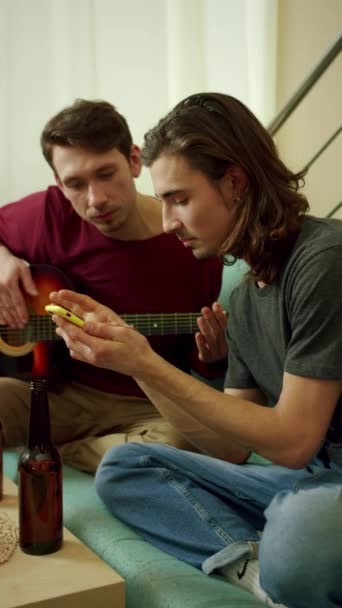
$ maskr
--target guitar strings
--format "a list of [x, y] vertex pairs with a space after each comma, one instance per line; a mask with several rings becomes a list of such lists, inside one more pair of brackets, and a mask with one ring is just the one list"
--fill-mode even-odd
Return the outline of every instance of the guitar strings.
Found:
[[[137, 324], [148, 325], [151, 321], [162, 324], [164, 322], [176, 324], [180, 321], [184, 323], [187, 322], [192, 321], [201, 315], [201, 313], [142, 313], [129, 313], [120, 315], [121, 318], [126, 321], [131, 321], [136, 320]], [[55, 325], [49, 315], [31, 315], [28, 324], [39, 325], [47, 325], [52, 327]], [[0, 330], [6, 327], [6, 325], [0, 325]]]
[[[151, 335], [155, 334], [162, 335], [167, 335], [170, 329], [170, 322], [172, 322], [173, 333], [193, 333], [197, 328], [197, 318], [201, 313], [130, 313], [121, 315], [121, 318], [132, 325], [136, 325], [138, 330], [145, 335]], [[43, 315], [31, 314], [27, 325], [22, 328], [11, 328], [4, 325], [0, 325], [0, 335], [10, 338], [36, 340], [41, 339], [52, 340], [59, 339], [55, 332], [55, 325], [52, 320], [48, 315]]]
[[[152, 316], [145, 320], [142, 320], [134, 314], [130, 315], [120, 315], [120, 318], [126, 321], [135, 320], [140, 324], [149, 323], [147, 322], [154, 321], [160, 323], [166, 322], [170, 324], [175, 324], [179, 321], [183, 322], [187, 322], [191, 321], [199, 316], [200, 316], [200, 312], [199, 314], [192, 317], [188, 317], [180, 318], [182, 317], [172, 318], [166, 318], [162, 319], [157, 316]], [[41, 325], [46, 325], [51, 326], [55, 324], [51, 321], [51, 322], [40, 321], [36, 319], [30, 319], [29, 324]], [[5, 325], [1, 325], [0, 327], [8, 327]]]
[[[195, 317], [200, 315], [200, 312], [174, 312], [170, 313], [125, 313], [118, 315], [125, 319], [133, 317], [137, 317], [143, 319], [146, 317], [154, 317], [158, 319], [172, 319], [180, 317], [185, 319]], [[50, 315], [42, 315], [30, 314], [30, 320], [36, 320], [51, 321]]]

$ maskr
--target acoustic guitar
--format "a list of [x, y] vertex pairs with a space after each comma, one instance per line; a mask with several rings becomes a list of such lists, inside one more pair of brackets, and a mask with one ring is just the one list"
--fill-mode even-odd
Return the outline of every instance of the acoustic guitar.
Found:
[[[0, 324], [0, 352], [11, 357], [20, 357], [32, 352], [33, 356], [32, 375], [47, 377], [49, 373], [49, 367], [51, 343], [61, 338], [55, 333], [55, 325], [50, 316], [45, 310], [45, 305], [49, 303], [49, 293], [61, 289], [75, 289], [72, 282], [60, 269], [47, 265], [32, 265], [30, 268], [39, 293], [37, 297], [25, 296], [29, 312], [29, 321], [22, 329], [13, 329]], [[132, 325], [141, 333], [146, 336], [184, 334], [194, 334], [197, 330], [197, 319], [200, 314], [199, 312], [179, 313], [160, 313], [126, 314], [120, 315], [128, 324]]]

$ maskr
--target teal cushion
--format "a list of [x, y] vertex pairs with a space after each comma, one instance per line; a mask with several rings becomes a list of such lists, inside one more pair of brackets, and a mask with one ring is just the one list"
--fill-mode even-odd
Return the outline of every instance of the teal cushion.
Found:
[[[160, 551], [146, 542], [137, 534], [110, 514], [96, 495], [93, 476], [64, 466], [63, 473], [64, 508], [64, 524], [70, 531], [112, 567], [126, 580], [126, 608], [260, 608], [265, 605], [260, 603], [254, 596], [237, 587], [232, 586], [219, 577], [212, 576], [208, 577], [198, 570]], [[4, 456], [4, 471], [6, 475], [16, 481], [18, 452], [6, 450]]]
[[229, 311], [229, 299], [232, 292], [240, 283], [245, 278], [249, 268], [246, 263], [242, 260], [236, 260], [233, 265], [225, 265], [223, 269], [221, 291], [218, 300], [219, 302], [228, 313]]

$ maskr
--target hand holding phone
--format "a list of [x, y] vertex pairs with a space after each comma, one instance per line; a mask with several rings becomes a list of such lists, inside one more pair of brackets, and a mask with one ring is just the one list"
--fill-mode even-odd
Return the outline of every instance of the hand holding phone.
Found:
[[58, 305], [53, 304], [49, 304], [45, 306], [45, 310], [50, 314], [59, 316], [68, 321], [79, 327], [83, 327], [85, 321], [72, 313], [68, 310]]

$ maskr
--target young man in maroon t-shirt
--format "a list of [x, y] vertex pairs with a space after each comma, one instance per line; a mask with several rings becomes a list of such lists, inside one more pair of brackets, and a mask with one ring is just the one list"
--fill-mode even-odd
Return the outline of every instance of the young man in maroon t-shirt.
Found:
[[[175, 235], [163, 234], [161, 205], [155, 198], [137, 193], [134, 181], [141, 172], [140, 150], [133, 142], [127, 123], [110, 103], [79, 100], [52, 118], [47, 124], [41, 136], [42, 153], [54, 172], [57, 185], [0, 208], [0, 322], [17, 332], [28, 323], [36, 339], [43, 338], [45, 333], [36, 324], [49, 322], [39, 315], [29, 320], [28, 301], [35, 307], [43, 291], [62, 286], [53, 284], [54, 275], [37, 265], [47, 264], [63, 272], [66, 280], [72, 280], [74, 286], [121, 314], [135, 314], [134, 323], [142, 333], [152, 333], [151, 344], [163, 357], [184, 371], [194, 370], [207, 377], [219, 376], [226, 353], [224, 330], [226, 321], [224, 312], [218, 304], [211, 306], [218, 296], [221, 284], [222, 264], [219, 258], [196, 260]], [[49, 392], [53, 440], [59, 445], [65, 462], [89, 471], [96, 469], [99, 459], [108, 447], [129, 441], [156, 441], [186, 447], [185, 442], [159, 414], [132, 378], [120, 374], [68, 359], [63, 382]], [[25, 441], [28, 421], [29, 390], [26, 382], [3, 376], [0, 380], [1, 399], [0, 414], [7, 446], [21, 445]], [[203, 310], [194, 340], [191, 314]], [[0, 349], [13, 354], [5, 339], [0, 342]], [[163, 315], [151, 323], [151, 313]], [[38, 372], [43, 369], [38, 360]]]

